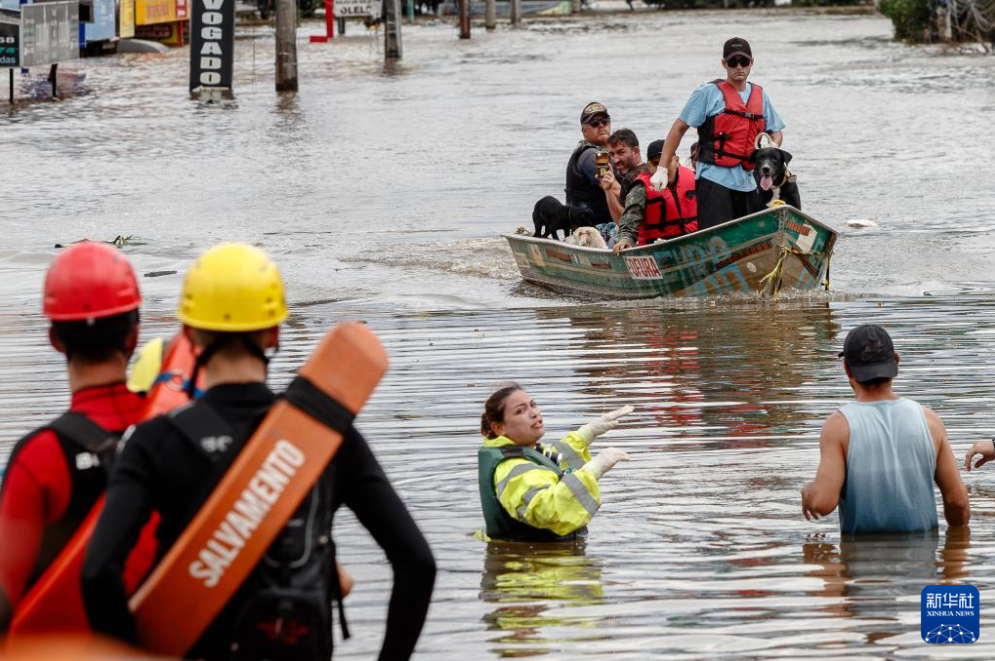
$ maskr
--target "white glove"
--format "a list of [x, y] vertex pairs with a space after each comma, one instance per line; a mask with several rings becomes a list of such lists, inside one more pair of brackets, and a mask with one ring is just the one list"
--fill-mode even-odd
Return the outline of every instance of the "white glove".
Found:
[[634, 406], [628, 405], [604, 414], [597, 419], [581, 427], [578, 432], [586, 445], [590, 445], [593, 440], [606, 432], [615, 428], [619, 425], [619, 418], [630, 413], [634, 410]]
[[598, 480], [619, 461], [629, 461], [630, 457], [626, 452], [614, 447], [608, 447], [601, 451], [590, 461], [583, 466], [583, 469], [587, 469]]
[[657, 169], [650, 179], [650, 182], [657, 191], [662, 191], [668, 186], [668, 168], [660, 166]]

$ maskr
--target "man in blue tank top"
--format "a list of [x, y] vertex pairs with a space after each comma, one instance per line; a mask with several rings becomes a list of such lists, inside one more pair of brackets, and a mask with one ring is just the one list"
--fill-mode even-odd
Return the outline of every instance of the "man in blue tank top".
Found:
[[887, 332], [878, 325], [862, 325], [849, 332], [840, 356], [856, 399], [827, 418], [820, 437], [820, 462], [815, 480], [802, 488], [802, 511], [809, 521], [829, 514], [839, 505], [841, 534], [852, 534], [926, 531], [937, 527], [938, 521], [933, 482], [940, 488], [947, 523], [951, 526], [967, 525], [971, 514], [968, 494], [961, 480], [942, 420], [931, 410], [893, 392], [892, 382], [897, 373], [900, 359]]

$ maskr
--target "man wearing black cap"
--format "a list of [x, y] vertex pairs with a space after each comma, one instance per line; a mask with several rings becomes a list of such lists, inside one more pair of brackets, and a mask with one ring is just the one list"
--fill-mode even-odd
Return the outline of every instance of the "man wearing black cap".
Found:
[[[705, 229], [760, 210], [761, 205], [752, 171], [753, 165], [750, 158], [755, 148], [755, 137], [762, 132], [768, 133], [777, 145], [781, 144], [784, 125], [765, 92], [747, 80], [754, 62], [750, 45], [744, 38], [733, 38], [726, 41], [723, 48], [722, 65], [726, 72], [726, 79], [709, 82], [696, 89], [668, 133], [661, 161], [669, 164], [689, 127], [698, 128], [699, 144], [696, 174], [698, 183], [699, 227]], [[677, 167], [670, 167], [667, 174], [667, 182], [673, 183]], [[654, 180], [662, 188], [663, 173]]]
[[[644, 169], [633, 178], [625, 198], [625, 207], [619, 222], [618, 237], [612, 250], [617, 256], [624, 249], [653, 242], [659, 239], [674, 238], [697, 230], [697, 208], [694, 173], [686, 167], [679, 166], [675, 184], [659, 192], [649, 181], [659, 168], [664, 141], [655, 139], [647, 148], [648, 161]], [[676, 164], [678, 160], [675, 155], [672, 159]]]
[[892, 392], [892, 380], [897, 375], [900, 358], [887, 332], [878, 325], [861, 325], [848, 333], [842, 353], [843, 367], [857, 400], [844, 406], [830, 416], [823, 427], [820, 439], [820, 462], [815, 480], [801, 490], [803, 513], [809, 521], [828, 515], [839, 505], [841, 534], [927, 531], [936, 528], [938, 524], [933, 483], [939, 487], [943, 501], [945, 518], [949, 526], [967, 525], [970, 517], [970, 504], [941, 420], [932, 410]]
[[608, 200], [609, 196], [618, 197], [620, 188], [617, 181], [606, 190], [602, 187], [595, 156], [598, 151], [608, 151], [608, 138], [611, 134], [611, 118], [606, 107], [598, 102], [590, 102], [584, 108], [580, 116], [581, 129], [583, 138], [576, 146], [568, 162], [566, 173], [566, 204], [570, 207], [582, 207], [592, 210], [596, 223], [606, 223], [614, 220], [609, 209]]

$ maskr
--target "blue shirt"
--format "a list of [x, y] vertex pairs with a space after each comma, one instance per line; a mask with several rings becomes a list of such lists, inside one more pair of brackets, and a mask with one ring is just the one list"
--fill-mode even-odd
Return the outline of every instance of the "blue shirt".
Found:
[[[716, 84], [706, 83], [695, 89], [678, 117], [690, 126], [696, 128], [700, 127], [707, 118], [720, 114], [725, 108], [724, 96]], [[741, 166], [725, 167], [699, 161], [697, 165], [696, 178], [703, 178], [733, 190], [749, 192], [756, 189], [757, 185], [752, 173]], [[783, 130], [784, 124], [764, 90], [763, 95], [763, 111], [766, 132], [771, 133]], [[753, 85], [748, 82], [745, 90], [739, 93], [744, 103], [748, 101]]]
[[933, 482], [936, 469], [936, 451], [922, 407], [913, 400], [901, 398], [870, 403], [850, 403], [840, 409], [847, 421], [850, 431], [846, 463], [846, 477], [839, 505], [841, 534], [850, 534], [927, 531], [939, 526]]

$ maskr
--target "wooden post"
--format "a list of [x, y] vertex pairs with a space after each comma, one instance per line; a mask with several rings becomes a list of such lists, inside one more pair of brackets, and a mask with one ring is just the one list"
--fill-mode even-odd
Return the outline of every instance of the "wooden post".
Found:
[[578, 14], [582, 12], [582, 0], [572, 0], [571, 5], [571, 14]]
[[387, 60], [397, 59], [401, 59], [403, 54], [401, 34], [401, 17], [400, 0], [386, 0], [385, 5], [385, 18], [384, 22], [385, 30], [385, 56]]
[[58, 62], [51, 65], [48, 79], [51, 84], [52, 96], [53, 99], [57, 99], [57, 72]]
[[298, 91], [298, 75], [296, 41], [297, 6], [295, 0], [276, 0], [276, 91]]
[[944, 7], [937, 9], [938, 29], [941, 41], [949, 44], [953, 39], [953, 32], [952, 27], [951, 12], [949, 7]]
[[470, 0], [459, 0], [459, 39], [471, 39], [471, 34], [470, 13], [469, 8]]
[[521, 0], [510, 0], [510, 21], [513, 26], [519, 26], [522, 18], [522, 9]]
[[496, 29], [497, 22], [496, 13], [496, 0], [485, 0], [485, 28], [490, 31]]

